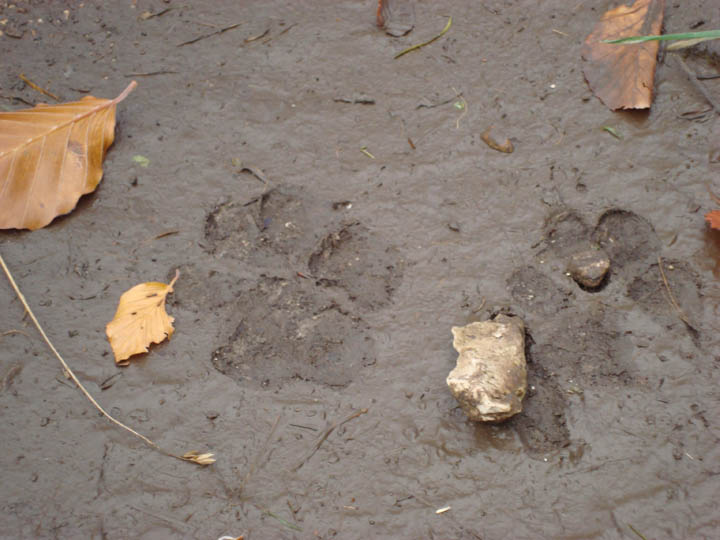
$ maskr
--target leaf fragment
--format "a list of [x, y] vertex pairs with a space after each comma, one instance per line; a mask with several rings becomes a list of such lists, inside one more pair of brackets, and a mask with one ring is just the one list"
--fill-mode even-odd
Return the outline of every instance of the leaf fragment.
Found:
[[659, 44], [656, 40], [620, 47], [602, 41], [649, 34], [659, 34], [662, 27], [664, 8], [664, 0], [636, 0], [631, 7], [623, 4], [615, 8], [607, 11], [584, 42], [581, 52], [583, 58], [586, 62], [583, 69], [585, 77], [594, 94], [610, 109], [642, 109], [649, 108], [652, 101], [654, 80]]
[[708, 213], [704, 216], [706, 220], [709, 224], [712, 229], [720, 230], [720, 210], [713, 210]]
[[55, 217], [70, 212], [76, 205], [80, 197], [95, 190], [103, 175], [102, 164], [107, 150], [114, 140], [115, 116], [116, 107], [136, 85], [134, 80], [117, 98], [110, 100], [86, 96], [81, 101], [52, 105], [39, 104], [35, 108], [0, 113], [0, 229], [39, 229], [49, 224]]
[[116, 364], [121, 365], [127, 365], [130, 356], [147, 352], [150, 344], [159, 343], [173, 334], [174, 330], [172, 325], [174, 318], [166, 314], [165, 307], [165, 300], [168, 294], [173, 291], [173, 286], [179, 276], [179, 270], [169, 284], [154, 282], [143, 283], [131, 288], [121, 296], [115, 316], [106, 327], [106, 333], [114, 353]]
[[146, 157], [142, 155], [135, 155], [132, 157], [132, 161], [140, 166], [144, 168], [148, 167], [150, 162], [149, 158]]
[[603, 126], [603, 130], [609, 133], [614, 137], [619, 140], [623, 139], [623, 138], [619, 131], [615, 128], [611, 126]]

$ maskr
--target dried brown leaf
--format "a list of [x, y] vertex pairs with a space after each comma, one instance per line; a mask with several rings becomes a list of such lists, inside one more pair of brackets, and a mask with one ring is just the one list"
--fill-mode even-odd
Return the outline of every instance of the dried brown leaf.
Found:
[[664, 9], [664, 0], [636, 0], [632, 6], [622, 4], [616, 8], [607, 11], [583, 44], [581, 55], [586, 61], [583, 71], [590, 87], [597, 97], [612, 110], [623, 109], [642, 109], [649, 108], [652, 102], [654, 80], [659, 42], [653, 41], [630, 45], [625, 45], [601, 43], [601, 40], [622, 38], [643, 35], [657, 35], [661, 32]]
[[179, 271], [169, 284], [154, 282], [142, 283], [128, 290], [121, 296], [117, 310], [113, 319], [106, 327], [106, 332], [115, 356], [115, 360], [118, 365], [127, 365], [130, 356], [147, 352], [150, 344], [159, 343], [173, 334], [174, 330], [172, 325], [174, 318], [166, 314], [165, 307], [165, 300], [168, 294], [173, 291], [173, 286], [179, 276]]
[[0, 113], [0, 229], [36, 229], [44, 227], [56, 217], [72, 210], [81, 196], [94, 191], [103, 176], [102, 165], [107, 150], [114, 140], [115, 114], [116, 106], [137, 84], [133, 81], [117, 98], [110, 100], [86, 96], [80, 101], [54, 105], [41, 104], [31, 109]]

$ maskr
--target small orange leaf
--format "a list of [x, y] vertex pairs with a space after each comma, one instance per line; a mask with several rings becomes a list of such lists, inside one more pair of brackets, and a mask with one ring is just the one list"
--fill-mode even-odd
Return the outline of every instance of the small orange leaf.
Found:
[[720, 210], [713, 210], [705, 215], [705, 220], [709, 223], [711, 228], [720, 230]]
[[130, 356], [147, 352], [149, 344], [161, 342], [172, 335], [174, 329], [172, 325], [174, 318], [166, 314], [165, 307], [165, 300], [168, 294], [173, 291], [173, 286], [179, 276], [179, 270], [169, 284], [154, 282], [142, 283], [128, 290], [121, 296], [117, 310], [113, 319], [106, 327], [106, 332], [115, 356], [115, 360], [118, 365], [127, 365]]
[[629, 45], [601, 43], [601, 40], [622, 38], [641, 35], [657, 35], [661, 32], [664, 8], [664, 0], [636, 0], [632, 6], [621, 5], [605, 13], [590, 35], [586, 38], [581, 51], [582, 56], [587, 62], [582, 70], [590, 87], [597, 97], [612, 110], [623, 109], [644, 109], [650, 107], [652, 100], [654, 80], [659, 42], [655, 41]]
[[86, 96], [80, 101], [54, 105], [39, 104], [35, 108], [9, 112], [0, 112], [0, 229], [17, 228], [34, 230], [46, 226], [57, 216], [72, 211], [81, 196], [94, 191], [103, 176], [102, 163], [107, 150], [114, 140], [115, 116], [116, 105], [137, 85], [134, 81], [116, 98], [111, 100]]

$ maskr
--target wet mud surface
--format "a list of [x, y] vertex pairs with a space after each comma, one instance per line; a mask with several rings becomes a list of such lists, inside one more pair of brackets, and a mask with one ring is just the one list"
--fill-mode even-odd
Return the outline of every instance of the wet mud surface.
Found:
[[[106, 157], [103, 182], [73, 213], [36, 232], [2, 232], [0, 250], [48, 334], [93, 395], [116, 417], [172, 451], [213, 451], [219, 461], [206, 469], [168, 458], [104, 421], [67, 379], [26, 317], [10, 286], [0, 287], [1, 529], [2, 538], [273, 538], [634, 538], [715, 538], [720, 524], [719, 323], [720, 234], [705, 227], [702, 215], [714, 207], [705, 183], [720, 192], [720, 179], [707, 161], [714, 117], [687, 114], [707, 107], [670, 55], [657, 67], [655, 105], [650, 113], [611, 113], [589, 93], [580, 69], [580, 44], [609, 2], [594, 6], [561, 2], [416, 2], [415, 30], [394, 39], [374, 27], [374, 2], [128, 2], [0, 3], [11, 37], [0, 35], [0, 106], [9, 111], [43, 99], [17, 78], [21, 72], [66, 100], [114, 96], [134, 78], [140, 85], [118, 109], [117, 140]], [[450, 328], [501, 313], [522, 316], [527, 329], [528, 389], [523, 413], [500, 425], [476, 425], [466, 420], [444, 383], [455, 362]], [[139, 282], [169, 279], [181, 271], [167, 307], [177, 327], [173, 337], [122, 369], [115, 367], [104, 331], [121, 293]], [[720, 27], [720, 15], [712, 3], [699, 0], [666, 7], [666, 32]], [[566, 272], [570, 257], [581, 250], [604, 250], [611, 271], [597, 289], [583, 289]], [[687, 60], [698, 70], [718, 71], [720, 51], [708, 45]], [[440, 31], [451, 13], [454, 25], [440, 41], [395, 60], [393, 54]], [[497, 152], [481, 139], [490, 126], [498, 142], [510, 138], [514, 153]], [[236, 27], [183, 46], [182, 43], [238, 23]], [[608, 124], [624, 135], [619, 141], [601, 129]], [[720, 83], [708, 79], [707, 89], [720, 97]], [[138, 154], [150, 160], [145, 168], [132, 159]]]

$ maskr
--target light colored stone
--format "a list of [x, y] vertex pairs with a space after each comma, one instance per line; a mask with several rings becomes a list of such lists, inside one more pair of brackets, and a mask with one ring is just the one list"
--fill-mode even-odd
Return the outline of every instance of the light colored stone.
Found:
[[459, 354], [456, 367], [449, 374], [446, 381], [450, 390], [468, 417], [473, 421], [496, 422], [509, 418], [522, 411], [522, 400], [527, 390], [527, 373], [524, 346], [524, 322], [518, 317], [499, 315], [494, 320], [472, 323], [463, 327], [452, 327], [453, 345]]
[[568, 265], [568, 271], [574, 280], [580, 285], [587, 288], [592, 289], [596, 288], [601, 285], [610, 267], [610, 261], [608, 255], [602, 249], [588, 249], [576, 253], [571, 256]]

